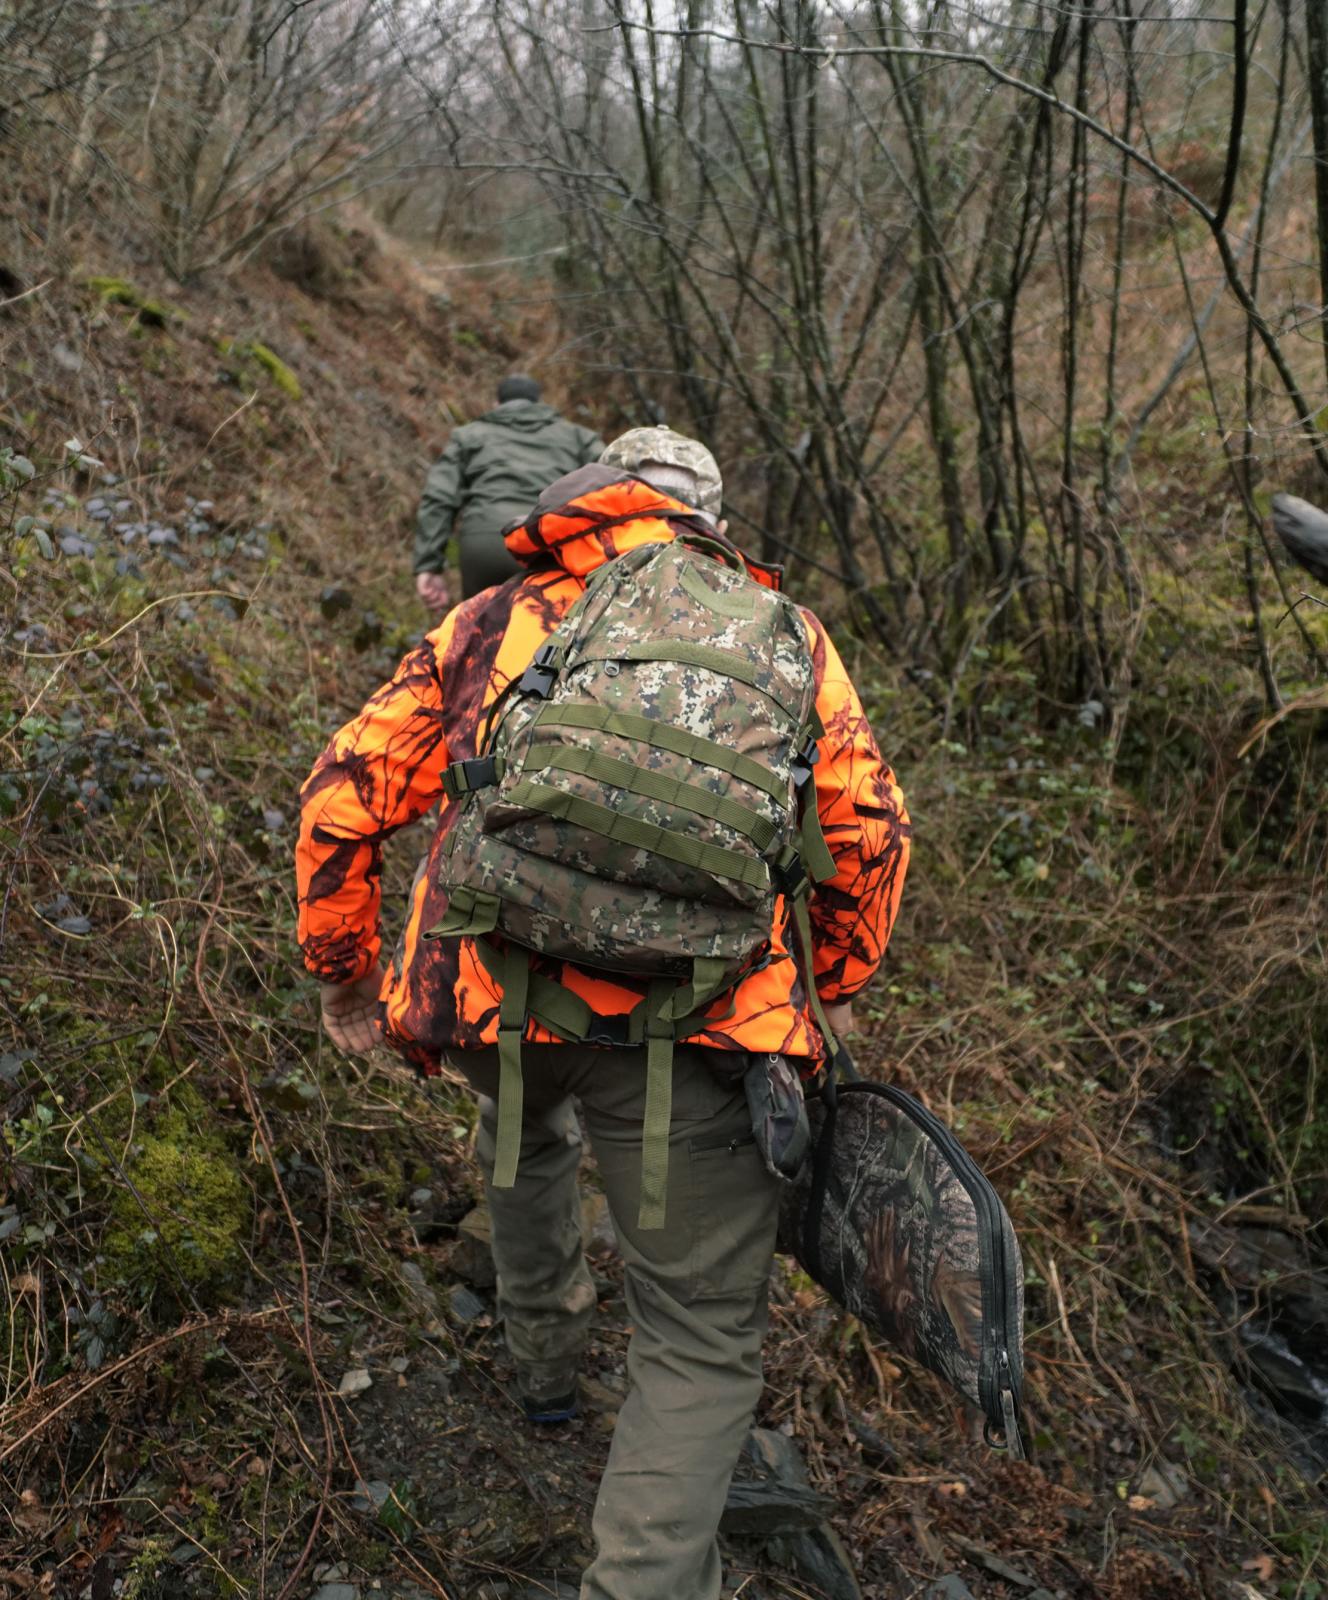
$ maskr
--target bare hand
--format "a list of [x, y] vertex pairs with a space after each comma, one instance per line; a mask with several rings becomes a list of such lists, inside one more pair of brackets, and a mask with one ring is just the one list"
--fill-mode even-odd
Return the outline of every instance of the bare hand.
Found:
[[418, 597], [429, 610], [439, 613], [447, 611], [451, 604], [450, 589], [446, 578], [442, 573], [421, 572], [416, 575], [416, 587]]
[[378, 1021], [378, 1001], [384, 978], [382, 967], [377, 964], [364, 977], [347, 984], [323, 984], [321, 992], [322, 1020], [329, 1037], [338, 1048], [349, 1054], [366, 1055], [382, 1041]]
[[837, 1039], [841, 1040], [854, 1031], [855, 1025], [851, 1001], [832, 1005], [823, 1004], [823, 1009], [827, 1022]]

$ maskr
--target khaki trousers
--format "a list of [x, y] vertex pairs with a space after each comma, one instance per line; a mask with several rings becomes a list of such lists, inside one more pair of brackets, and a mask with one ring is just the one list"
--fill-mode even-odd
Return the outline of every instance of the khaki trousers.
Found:
[[762, 1387], [761, 1346], [767, 1323], [767, 1289], [775, 1241], [778, 1188], [756, 1152], [741, 1084], [724, 1084], [705, 1064], [713, 1052], [680, 1046], [675, 1055], [666, 1220], [662, 1230], [638, 1230], [646, 1051], [565, 1046], [525, 1046], [523, 1136], [515, 1187], [492, 1189], [498, 1070], [496, 1049], [457, 1053], [448, 1058], [481, 1095], [480, 1154], [491, 1210], [499, 1308], [525, 1393], [544, 1399], [569, 1392], [595, 1307], [595, 1295], [582, 1251], [577, 1174], [582, 1147], [572, 1099], [579, 1100], [625, 1264], [627, 1310], [633, 1329], [627, 1355], [630, 1389], [617, 1422], [594, 1513], [595, 1559], [583, 1577], [580, 1600], [718, 1600], [722, 1583], [716, 1533], [729, 1482]]

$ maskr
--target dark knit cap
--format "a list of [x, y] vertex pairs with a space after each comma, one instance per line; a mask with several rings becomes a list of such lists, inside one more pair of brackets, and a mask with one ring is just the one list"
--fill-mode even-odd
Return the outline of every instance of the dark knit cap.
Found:
[[500, 404], [516, 400], [539, 401], [541, 394], [540, 385], [532, 378], [524, 374], [513, 374], [502, 379], [498, 386], [497, 397]]

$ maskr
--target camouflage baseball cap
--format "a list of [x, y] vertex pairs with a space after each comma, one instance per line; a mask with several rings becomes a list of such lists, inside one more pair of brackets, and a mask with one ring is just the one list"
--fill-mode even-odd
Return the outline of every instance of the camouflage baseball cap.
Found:
[[703, 444], [662, 425], [631, 429], [610, 443], [600, 457], [601, 463], [619, 467], [628, 472], [649, 477], [648, 468], [653, 465], [684, 469], [697, 481], [696, 508], [714, 519], [719, 517], [722, 503], [722, 479], [716, 459]]

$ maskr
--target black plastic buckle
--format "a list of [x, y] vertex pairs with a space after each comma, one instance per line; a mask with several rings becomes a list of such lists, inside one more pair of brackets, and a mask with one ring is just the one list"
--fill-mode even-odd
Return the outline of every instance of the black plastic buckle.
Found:
[[446, 771], [446, 776], [455, 795], [459, 796], [480, 788], [491, 786], [497, 782], [496, 756], [491, 755], [469, 758], [450, 764]]
[[808, 884], [808, 875], [800, 855], [795, 855], [784, 864], [776, 863], [772, 871], [772, 875], [783, 893], [791, 898], [797, 896], [804, 886]]
[[592, 1030], [586, 1034], [585, 1043], [593, 1045], [617, 1048], [626, 1048], [629, 1044], [629, 1028], [631, 1013], [617, 1013], [619, 1014], [597, 1015], [594, 1019]]
[[548, 697], [558, 673], [558, 653], [556, 647], [546, 642], [536, 651], [531, 664], [524, 673], [518, 686], [518, 692], [535, 694], [542, 698]]
[[812, 770], [820, 758], [819, 746], [815, 738], [809, 736], [806, 742], [795, 758], [791, 769], [795, 788], [801, 789], [812, 775]]

